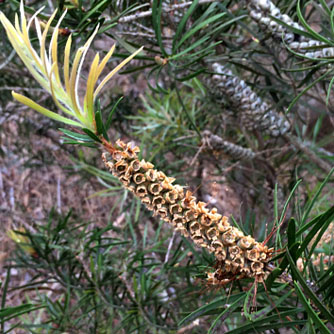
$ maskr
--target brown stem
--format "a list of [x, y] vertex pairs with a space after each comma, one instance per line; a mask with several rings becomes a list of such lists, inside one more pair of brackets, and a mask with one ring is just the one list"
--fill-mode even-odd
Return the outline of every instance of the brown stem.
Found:
[[115, 152], [116, 150], [114, 146], [108, 141], [103, 137], [101, 135], [99, 139], [103, 142], [102, 143], [103, 147], [111, 154]]
[[331, 171], [332, 167], [331, 165], [320, 158], [310, 149], [300, 141], [299, 140], [299, 139], [294, 136], [290, 135], [286, 135], [285, 138], [290, 142], [297, 148], [306, 154], [310, 160], [320, 167], [324, 172], [328, 173]]

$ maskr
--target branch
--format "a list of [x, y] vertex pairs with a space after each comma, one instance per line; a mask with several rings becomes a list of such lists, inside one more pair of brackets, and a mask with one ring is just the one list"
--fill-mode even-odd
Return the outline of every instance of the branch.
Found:
[[288, 135], [284, 137], [290, 142], [297, 148], [306, 154], [310, 160], [320, 167], [321, 169], [327, 173], [331, 172], [332, 167], [331, 165], [320, 158], [308, 147], [303, 143], [296, 137], [290, 135], [289, 137]]
[[[136, 20], [140, 18], [148, 17], [152, 15], [152, 11], [150, 8], [150, 10], [123, 17], [122, 17], [117, 21], [120, 23], [127, 23]], [[190, 6], [193, 2], [194, 1], [189, 1], [184, 3], [171, 6], [164, 6], [164, 12], [167, 13], [176, 10], [185, 8]], [[215, 2], [215, 0], [199, 0], [198, 4], [200, 5], [202, 4]]]

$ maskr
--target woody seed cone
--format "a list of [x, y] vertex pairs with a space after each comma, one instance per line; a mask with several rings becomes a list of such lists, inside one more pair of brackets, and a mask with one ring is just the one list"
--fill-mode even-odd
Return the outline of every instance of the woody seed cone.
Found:
[[216, 271], [208, 274], [208, 283], [213, 284], [219, 284], [224, 280], [257, 277], [263, 279], [269, 274], [268, 262], [271, 258], [273, 250], [255, 240], [250, 236], [246, 236], [238, 229], [230, 225], [228, 218], [217, 213], [217, 208], [209, 210], [205, 207], [206, 203], [198, 201], [189, 191], [185, 192], [182, 186], [173, 184], [174, 179], [166, 176], [162, 171], [155, 170], [153, 164], [143, 160], [139, 161], [137, 154], [140, 148], [134, 147], [119, 140], [117, 142], [118, 148], [109, 153], [103, 153], [102, 157], [106, 166], [110, 169], [113, 175], [119, 179], [125, 187], [135, 194], [148, 209], [154, 211], [154, 215], [158, 215], [162, 219], [169, 223], [185, 237], [189, 237], [198, 245], [205, 248], [210, 252], [214, 254], [217, 260]]

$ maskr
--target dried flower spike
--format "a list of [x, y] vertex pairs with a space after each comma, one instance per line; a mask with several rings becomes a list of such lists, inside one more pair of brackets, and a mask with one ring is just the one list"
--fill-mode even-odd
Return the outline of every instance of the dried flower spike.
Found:
[[270, 32], [275, 40], [281, 41], [283, 40], [293, 50], [310, 58], [326, 58], [334, 56], [334, 47], [328, 47], [323, 43], [317, 40], [314, 40], [293, 32], [283, 25], [274, 20], [272, 17], [284, 22], [286, 24], [291, 27], [305, 32], [305, 28], [293, 20], [286, 14], [281, 14], [280, 9], [275, 6], [270, 0], [251, 0], [248, 4], [249, 13], [251, 18], [258, 23], [261, 29], [266, 32]]
[[268, 266], [273, 250], [255, 240], [250, 236], [246, 236], [238, 229], [230, 225], [228, 218], [217, 213], [215, 208], [208, 210], [205, 202], [197, 202], [195, 197], [189, 191], [185, 191], [181, 185], [173, 185], [174, 179], [168, 177], [162, 172], [155, 170], [153, 165], [143, 160], [139, 162], [137, 154], [140, 148], [134, 147], [119, 140], [117, 142], [118, 148], [103, 154], [104, 163], [117, 178], [122, 182], [124, 186], [137, 196], [148, 209], [154, 211], [155, 215], [159, 216], [165, 221], [169, 223], [185, 237], [190, 237], [197, 245], [202, 247], [214, 254], [217, 260], [217, 268], [215, 272], [207, 274], [209, 281], [216, 280], [220, 281], [232, 278], [239, 279], [245, 277], [251, 278], [256, 277], [260, 280], [266, 278], [270, 271]]
[[207, 85], [217, 101], [222, 98], [227, 97], [234, 109], [239, 111], [241, 121], [246, 128], [251, 131], [256, 130], [264, 131], [271, 136], [276, 137], [281, 136], [289, 131], [290, 125], [284, 118], [276, 112], [272, 110], [270, 106], [259, 97], [245, 82], [246, 81], [240, 79], [222, 65], [218, 63], [212, 63], [212, 69], [215, 74], [207, 80]]
[[202, 134], [202, 145], [204, 145], [204, 148], [216, 152], [222, 152], [233, 159], [238, 160], [251, 160], [255, 158], [256, 154], [252, 150], [235, 144], [224, 140], [220, 137], [212, 133], [208, 130], [204, 130]]

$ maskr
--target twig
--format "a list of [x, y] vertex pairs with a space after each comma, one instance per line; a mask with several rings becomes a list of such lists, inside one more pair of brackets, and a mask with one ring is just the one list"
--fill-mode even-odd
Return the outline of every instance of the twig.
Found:
[[16, 53], [14, 49], [13, 49], [9, 56], [8, 56], [4, 62], [0, 64], [0, 70], [5, 67], [10, 63], [15, 54]]
[[61, 212], [61, 187], [60, 178], [58, 175], [57, 182], [57, 210], [60, 215]]
[[199, 155], [203, 150], [205, 147], [205, 143], [202, 143], [202, 144], [197, 151], [195, 155], [190, 163], [190, 166], [192, 166], [195, 162], [197, 159]]
[[20, 90], [25, 90], [31, 92], [44, 92], [46, 91], [42, 88], [35, 88], [27, 87], [11, 86], [3, 86], [5, 87], [0, 87], [0, 91], [5, 90], [13, 90], [17, 91]]
[[146, 25], [141, 24], [138, 22], [133, 22], [133, 25], [137, 26], [139, 28], [148, 32], [148, 33], [155, 34], [153, 29], [150, 28], [145, 26]]
[[334, 157], [334, 152], [330, 152], [325, 149], [321, 147], [315, 147], [313, 143], [309, 141], [305, 141], [304, 144], [307, 147], [316, 151], [320, 154], [323, 154], [329, 157]]
[[173, 245], [176, 233], [175, 229], [173, 232], [172, 238], [170, 240], [167, 251], [164, 262], [165, 265], [168, 262], [170, 253], [171, 251], [172, 245]]
[[[150, 10], [123, 17], [122, 17], [117, 21], [120, 23], [127, 23], [138, 19], [141, 18], [147, 17], [152, 15], [152, 11], [150, 8]], [[190, 6], [193, 2], [194, 1], [189, 1], [181, 4], [177, 4], [169, 7], [165, 6], [163, 10], [166, 13], [179, 9], [185, 8]], [[198, 5], [202, 4], [215, 2], [215, 0], [199, 0]]]
[[15, 203], [14, 192], [14, 188], [12, 187], [10, 187], [9, 192], [9, 200], [12, 211], [15, 211]]
[[4, 200], [5, 198], [5, 194], [4, 190], [3, 179], [1, 169], [0, 172], [0, 194], [2, 199]]
[[51, 10], [51, 12], [54, 12], [54, 6], [51, 0], [48, 0], [48, 4]]
[[200, 324], [200, 319], [195, 319], [193, 322], [188, 325], [184, 327], [179, 329], [176, 333], [179, 334], [183, 334], [189, 331], [192, 331], [194, 328], [199, 326]]
[[153, 38], [156, 36], [152, 34], [150, 34], [139, 32], [131, 32], [125, 31], [123, 32], [119, 32], [120, 35], [124, 35], [135, 36], [140, 37]]
[[300, 141], [297, 137], [293, 136], [285, 136], [286, 139], [290, 142], [297, 148], [299, 149], [307, 155], [311, 161], [318, 165], [321, 169], [327, 173], [331, 172], [332, 167], [331, 165], [321, 159], [308, 147]]

